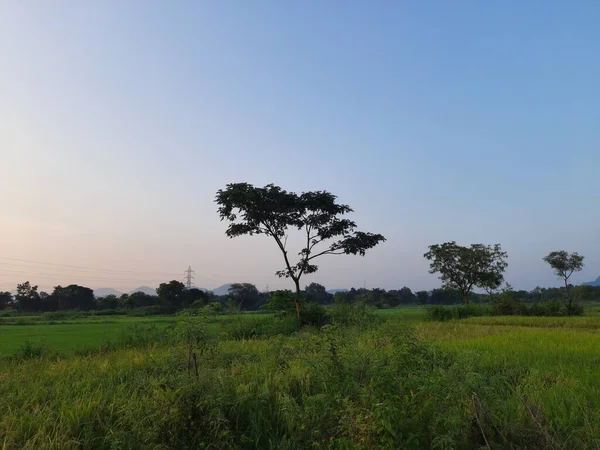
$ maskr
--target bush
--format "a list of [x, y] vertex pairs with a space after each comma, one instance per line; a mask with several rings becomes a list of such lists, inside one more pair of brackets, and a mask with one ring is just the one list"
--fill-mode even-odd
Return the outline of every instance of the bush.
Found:
[[0, 317], [16, 317], [20, 315], [19, 311], [13, 308], [6, 308], [8, 309], [0, 310]]
[[374, 314], [373, 309], [366, 304], [361, 302], [357, 303], [349, 304], [337, 304], [330, 308], [330, 315], [332, 323], [343, 326], [357, 326], [363, 328], [365, 328], [375, 323], [379, 318]]
[[237, 340], [267, 338], [272, 336], [281, 335], [290, 335], [298, 330], [298, 322], [296, 317], [276, 318], [278, 317], [266, 318], [254, 318], [246, 316], [241, 316], [231, 322], [225, 323], [226, 329], [224, 332], [225, 337]]
[[26, 340], [16, 351], [13, 356], [13, 359], [23, 359], [23, 360], [40, 358], [48, 356], [52, 353], [50, 349], [47, 345], [40, 343], [36, 343]]
[[488, 306], [468, 304], [467, 305], [447, 306], [436, 305], [432, 306], [426, 306], [425, 309], [427, 319], [433, 321], [441, 321], [456, 320], [471, 317], [476, 317], [480, 316], [491, 315], [491, 310]]
[[86, 316], [87, 314], [81, 312], [76, 310], [62, 310], [58, 311], [45, 312], [40, 315], [41, 319], [47, 321], [66, 320], [70, 320]]
[[320, 327], [326, 324], [330, 321], [327, 311], [323, 307], [318, 304], [314, 302], [306, 302], [301, 305], [300, 311], [300, 326], [313, 326]]
[[127, 312], [127, 315], [137, 317], [172, 314], [175, 312], [173, 308], [171, 308], [159, 305], [154, 305], [152, 306], [140, 307], [132, 309]]

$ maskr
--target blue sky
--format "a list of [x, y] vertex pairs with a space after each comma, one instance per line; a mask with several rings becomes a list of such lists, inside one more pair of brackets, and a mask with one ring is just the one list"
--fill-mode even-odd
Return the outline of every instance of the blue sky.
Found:
[[431, 288], [439, 285], [422, 256], [429, 244], [445, 242], [501, 244], [509, 254], [508, 282], [520, 288], [559, 284], [541, 258], [554, 248], [585, 254], [587, 267], [573, 281], [594, 280], [600, 273], [599, 207], [600, 125], [600, 3], [594, 1], [416, 2], [267, 1], [171, 2], [133, 0], [126, 2], [3, 2], [0, 7], [0, 187], [3, 199], [0, 214], [0, 289], [27, 278], [43, 287], [74, 282], [125, 289], [179, 276], [191, 263], [199, 285], [211, 288], [232, 281], [250, 281], [261, 287], [286, 287], [290, 283], [273, 275], [282, 266], [277, 248], [264, 237], [229, 240], [216, 214], [215, 191], [230, 182], [275, 183], [290, 190], [328, 189], [356, 210], [353, 217], [362, 229], [384, 234], [389, 240], [363, 257], [333, 257], [321, 260], [321, 270], [309, 279], [333, 288], [350, 286]]

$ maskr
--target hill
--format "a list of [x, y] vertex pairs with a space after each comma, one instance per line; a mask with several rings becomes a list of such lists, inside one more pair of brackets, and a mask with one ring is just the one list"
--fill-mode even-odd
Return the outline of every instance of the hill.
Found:
[[212, 290], [213, 293], [218, 296], [227, 295], [231, 286], [232, 285], [228, 283]]
[[596, 286], [600, 287], [600, 276], [594, 281], [586, 282], [582, 283], [582, 285], [595, 286]]
[[115, 289], [111, 288], [98, 288], [100, 289], [95, 289], [94, 292], [95, 297], [105, 297], [109, 295], [114, 295], [118, 297], [122, 295], [123, 293]]
[[155, 288], [151, 288], [147, 286], [141, 286], [130, 291], [128, 294], [132, 294], [136, 292], [142, 292], [149, 295], [156, 295], [156, 290]]

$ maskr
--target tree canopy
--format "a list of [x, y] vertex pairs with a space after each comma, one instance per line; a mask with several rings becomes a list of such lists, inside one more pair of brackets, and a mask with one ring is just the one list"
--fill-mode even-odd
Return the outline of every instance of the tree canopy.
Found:
[[439, 273], [444, 287], [450, 289], [454, 289], [458, 291], [463, 301], [468, 302], [469, 295], [473, 287], [478, 287], [490, 292], [498, 288], [503, 282], [503, 273], [507, 265], [506, 260], [507, 254], [501, 250], [500, 243], [493, 246], [478, 244], [473, 244], [469, 247], [457, 245], [454, 241], [429, 246], [429, 251], [423, 255], [430, 263], [430, 273]]
[[578, 254], [577, 252], [569, 253], [563, 250], [558, 251], [551, 251], [543, 260], [550, 265], [557, 277], [563, 279], [566, 287], [568, 286], [568, 281], [572, 274], [577, 271], [581, 271], [584, 265], [583, 262], [584, 256]]
[[[337, 203], [336, 196], [326, 191], [315, 191], [299, 194], [285, 191], [281, 187], [270, 184], [263, 187], [256, 187], [248, 183], [232, 183], [217, 192], [216, 199], [220, 219], [230, 221], [225, 234], [231, 238], [244, 235], [264, 234], [272, 237], [282, 253], [285, 265], [283, 269], [276, 272], [279, 277], [292, 278], [296, 287], [296, 308], [299, 314], [300, 306], [300, 279], [303, 275], [316, 272], [319, 267], [313, 263], [318, 256], [350, 254], [365, 256], [365, 251], [386, 240], [382, 235], [356, 230], [356, 223], [342, 216], [353, 211], [348, 205]], [[298, 254], [299, 258], [295, 264], [290, 259], [287, 244], [287, 234], [290, 229], [303, 230], [305, 237], [305, 243]]]

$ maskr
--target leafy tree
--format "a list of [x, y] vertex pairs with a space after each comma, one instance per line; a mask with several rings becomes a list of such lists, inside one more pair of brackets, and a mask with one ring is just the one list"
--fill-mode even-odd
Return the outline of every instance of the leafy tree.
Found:
[[124, 305], [131, 308], [145, 307], [150, 306], [154, 306], [158, 304], [158, 296], [150, 295], [140, 291], [129, 294], [125, 300], [124, 298]]
[[261, 296], [260, 293], [254, 284], [248, 283], [235, 283], [230, 286], [228, 293], [230, 298], [234, 300], [234, 301], [240, 309], [256, 309], [261, 300]]
[[38, 286], [32, 286], [29, 281], [17, 285], [17, 293], [15, 296], [15, 300], [19, 309], [23, 311], [40, 311], [42, 308], [38, 291]]
[[560, 251], [552, 251], [545, 257], [543, 259], [553, 270], [556, 276], [564, 280], [565, 287], [568, 287], [568, 280], [574, 272], [582, 270], [584, 265], [583, 263], [584, 257], [575, 252], [571, 254], [562, 250]]
[[185, 286], [181, 281], [173, 280], [167, 283], [161, 283], [157, 289], [158, 300], [161, 305], [171, 308], [177, 309], [181, 308], [184, 302], [185, 290]]
[[575, 252], [569, 253], [563, 250], [558, 251], [552, 251], [545, 257], [543, 259], [553, 270], [556, 276], [564, 280], [566, 295], [566, 305], [569, 315], [574, 310], [573, 306], [574, 296], [570, 291], [568, 281], [574, 272], [582, 270], [584, 265], [583, 261], [585, 257]]
[[469, 247], [457, 245], [455, 241], [429, 246], [429, 251], [423, 256], [430, 261], [430, 273], [439, 273], [444, 287], [457, 290], [465, 303], [469, 303], [469, 294], [474, 286], [490, 291], [498, 288], [503, 282], [503, 273], [507, 265], [506, 260], [507, 254], [501, 250], [500, 243], [490, 247], [482, 244], [473, 244]]
[[196, 288], [191, 288], [185, 290], [183, 294], [184, 301], [183, 302], [185, 307], [193, 305], [197, 307], [205, 306], [208, 302], [209, 297], [206, 292], [200, 289]]
[[306, 301], [311, 302], [322, 304], [327, 304], [332, 303], [333, 299], [333, 295], [327, 292], [326, 287], [318, 283], [312, 283], [305, 287], [305, 293]]
[[92, 310], [95, 306], [95, 297], [92, 289], [77, 285], [70, 285], [63, 287], [59, 285], [55, 287], [51, 296], [58, 310], [78, 309], [85, 310]]
[[55, 311], [59, 308], [58, 307], [56, 300], [53, 296], [42, 290], [39, 294], [41, 306], [43, 311]]
[[[353, 221], [340, 217], [353, 211], [350, 207], [336, 202], [336, 196], [326, 191], [305, 192], [299, 195], [295, 193], [286, 191], [272, 184], [259, 188], [247, 183], [233, 183], [218, 191], [215, 202], [219, 205], [218, 212], [221, 219], [230, 222], [225, 234], [231, 238], [244, 235], [264, 234], [272, 237], [282, 253], [286, 268], [275, 273], [280, 277], [292, 278], [296, 289], [296, 312], [300, 316], [301, 298], [300, 279], [305, 274], [315, 273], [319, 268], [314, 263], [315, 258], [325, 255], [358, 254], [364, 257], [365, 251], [386, 240], [382, 235], [359, 231], [355, 231], [356, 225]], [[299, 260], [295, 265], [290, 260], [287, 245], [287, 231], [294, 228], [305, 231], [305, 243], [299, 254]], [[322, 249], [316, 249], [319, 244], [327, 245]]]
[[96, 304], [97, 308], [101, 310], [110, 309], [116, 309], [120, 307], [122, 302], [115, 294], [110, 294], [96, 299]]
[[293, 311], [295, 303], [295, 297], [293, 292], [289, 290], [278, 290], [269, 292], [269, 298], [267, 302], [262, 308], [269, 311], [276, 311], [285, 312], [291, 310]]
[[0, 292], [0, 309], [4, 309], [12, 305], [13, 301], [13, 297], [11, 292], [5, 291], [7, 292]]
[[417, 291], [416, 294], [416, 296], [420, 304], [427, 304], [429, 299], [429, 295], [427, 291]]

